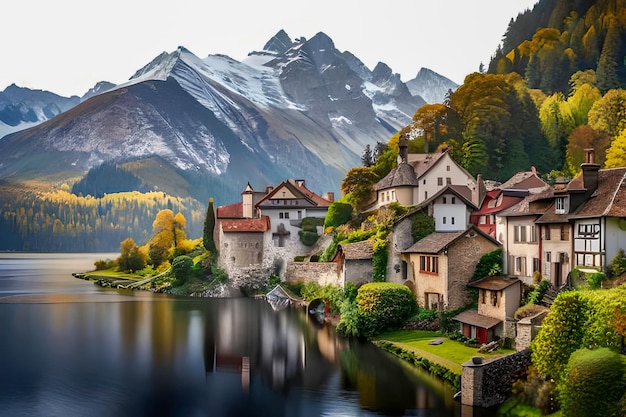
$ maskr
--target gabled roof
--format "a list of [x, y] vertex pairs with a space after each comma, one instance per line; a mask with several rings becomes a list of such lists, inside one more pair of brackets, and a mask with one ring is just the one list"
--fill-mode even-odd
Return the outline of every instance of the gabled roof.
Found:
[[512, 176], [509, 180], [502, 184], [497, 188], [501, 189], [520, 189], [527, 190], [535, 188], [542, 188], [549, 184], [539, 178], [534, 168], [530, 171], [519, 172]]
[[474, 236], [478, 234], [482, 236], [500, 247], [500, 243], [493, 238], [482, 231], [474, 225], [471, 225], [467, 230], [452, 232], [434, 232], [415, 243], [401, 253], [417, 253], [438, 254], [442, 252], [447, 248], [453, 245], [459, 239], [466, 235]]
[[290, 180], [284, 181], [275, 188], [257, 203], [257, 207], [261, 207], [270, 208], [274, 206], [268, 202], [281, 191], [285, 188], [298, 199], [301, 199], [305, 202], [299, 206], [320, 207], [329, 207], [332, 203], [332, 202], [318, 195], [310, 190], [305, 186], [303, 181], [296, 181], [289, 179]]
[[340, 245], [340, 249], [343, 253], [346, 260], [365, 260], [373, 258], [373, 243], [370, 241], [363, 241], [361, 242], [351, 243]]
[[416, 177], [419, 178], [420, 177], [429, 170], [443, 157], [446, 152], [440, 152], [438, 153], [416, 154], [408, 154], [408, 163], [413, 167]]
[[245, 218], [235, 219], [224, 219], [219, 222], [224, 233], [262, 233], [267, 231], [271, 228], [269, 216], [262, 216], [259, 218], [253, 218], [249, 219]]
[[553, 188], [548, 185], [527, 196], [516, 204], [506, 209], [501, 211], [498, 215], [502, 217], [508, 217], [531, 216], [531, 215], [540, 216], [544, 214], [552, 200], [554, 193]]
[[473, 210], [477, 210], [477, 206], [472, 202], [472, 192], [470, 188], [464, 185], [447, 185], [427, 200], [424, 202], [426, 203], [434, 200], [440, 196], [444, 194], [453, 194], [460, 198], [463, 202]]
[[496, 291], [502, 290], [510, 286], [521, 282], [518, 278], [503, 276], [489, 276], [470, 283], [467, 285], [469, 286], [477, 288], [489, 290]]

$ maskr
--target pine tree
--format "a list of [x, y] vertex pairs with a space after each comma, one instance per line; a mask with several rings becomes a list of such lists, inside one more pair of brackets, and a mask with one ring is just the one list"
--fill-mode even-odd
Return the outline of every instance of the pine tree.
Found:
[[215, 259], [218, 253], [214, 239], [215, 218], [214, 205], [214, 201], [212, 197], [209, 200], [207, 211], [204, 224], [203, 235], [203, 244], [205, 248], [210, 252], [211, 257]]

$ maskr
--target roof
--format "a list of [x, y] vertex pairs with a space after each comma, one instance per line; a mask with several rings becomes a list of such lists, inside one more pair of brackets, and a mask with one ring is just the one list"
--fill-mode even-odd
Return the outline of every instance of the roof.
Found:
[[323, 207], [329, 207], [332, 203], [332, 202], [318, 195], [304, 186], [304, 181], [297, 181], [291, 179], [282, 182], [257, 203], [257, 206], [263, 206], [267, 208], [274, 206], [269, 201], [283, 188], [287, 188], [296, 198], [305, 200], [310, 206]]
[[472, 287], [489, 290], [496, 291], [502, 290], [517, 283], [522, 282], [518, 279], [513, 277], [501, 276], [489, 276], [473, 282], [467, 284]]
[[472, 190], [468, 186], [464, 185], [447, 185], [440, 190], [435, 194], [423, 203], [433, 201], [437, 198], [442, 195], [451, 193], [462, 199], [464, 203], [468, 206], [473, 209], [477, 209], [476, 204], [472, 200]]
[[478, 314], [478, 312], [474, 310], [467, 310], [463, 312], [452, 318], [453, 320], [472, 325], [478, 327], [489, 329], [497, 325], [502, 322], [501, 320], [494, 318]]
[[455, 241], [466, 235], [481, 235], [500, 247], [500, 243], [474, 225], [471, 225], [467, 230], [452, 232], [434, 232], [418, 241], [401, 253], [420, 253], [437, 254], [455, 243]]
[[[620, 168], [606, 169], [598, 171], [598, 188], [587, 200], [571, 217], [576, 218], [596, 217], [605, 216], [626, 217], [626, 167]], [[582, 175], [571, 182], [577, 181]]]
[[220, 221], [221, 227], [224, 233], [235, 233], [239, 232], [244, 233], [244, 232], [251, 233], [260, 233], [265, 232], [270, 229], [270, 220], [268, 216], [262, 216], [258, 218], [245, 219], [243, 218], [237, 219], [224, 219]]
[[372, 186], [375, 191], [396, 187], [405, 186], [418, 186], [418, 179], [412, 166], [404, 162], [400, 162], [397, 167], [393, 169], [382, 179]]
[[446, 152], [441, 152], [437, 153], [417, 154], [408, 154], [408, 160], [409, 164], [413, 167], [416, 177], [418, 178], [420, 177], [429, 170], [443, 157]]
[[505, 217], [524, 216], [534, 215], [539, 216], [544, 214], [551, 203], [554, 192], [553, 188], [547, 185], [545, 187], [535, 190], [535, 192], [531, 193], [516, 204], [500, 212], [499, 216]]
[[361, 242], [351, 243], [340, 245], [340, 249], [342, 250], [346, 260], [365, 260], [373, 258], [373, 243], [370, 241], [363, 241]]
[[234, 219], [239, 219], [243, 217], [243, 202], [239, 202], [233, 204], [217, 207], [216, 212], [216, 218], [223, 219], [227, 218]]
[[542, 180], [538, 177], [534, 168], [530, 171], [519, 172], [514, 175], [507, 181], [499, 186], [498, 188], [503, 189], [517, 189], [528, 190], [534, 188], [540, 188], [544, 187], [548, 184]]

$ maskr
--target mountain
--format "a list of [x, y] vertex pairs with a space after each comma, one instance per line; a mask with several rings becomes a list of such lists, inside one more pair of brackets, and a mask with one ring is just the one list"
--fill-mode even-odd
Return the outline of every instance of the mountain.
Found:
[[69, 98], [62, 97], [51, 92], [40, 90], [33, 90], [12, 84], [0, 93], [0, 138], [10, 133], [24, 129], [50, 119], [75, 106], [81, 101], [76, 95]]
[[444, 100], [449, 91], [455, 91], [459, 85], [449, 79], [426, 68], [421, 68], [414, 79], [407, 81], [406, 84], [411, 94], [415, 96], [420, 96], [428, 103], [443, 103]]
[[102, 85], [103, 94], [88, 93], [83, 101], [72, 97], [72, 106], [36, 126], [9, 135], [0, 140], [0, 181], [25, 180], [55, 184], [75, 182], [91, 169], [105, 162], [120, 164], [141, 179], [147, 188], [204, 201], [211, 195], [220, 205], [238, 201], [241, 190], [249, 180], [257, 189], [290, 178], [304, 178], [310, 188], [318, 192], [337, 191], [346, 171], [360, 164], [360, 156], [365, 146], [387, 141], [391, 136], [410, 122], [414, 113], [426, 101], [415, 95], [384, 62], [370, 70], [351, 53], [338, 51], [327, 34], [319, 33], [310, 39], [293, 40], [283, 31], [279, 31], [260, 51], [252, 52], [242, 63], [224, 55], [210, 55], [202, 60], [182, 46], [170, 53], [162, 53], [141, 69], [127, 82], [118, 86]]

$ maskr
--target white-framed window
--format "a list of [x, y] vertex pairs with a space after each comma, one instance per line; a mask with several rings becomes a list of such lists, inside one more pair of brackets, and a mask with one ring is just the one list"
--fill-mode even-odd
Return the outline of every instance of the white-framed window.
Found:
[[556, 214], [566, 214], [567, 212], [567, 202], [566, 197], [557, 197], [555, 200], [555, 210]]
[[479, 219], [479, 224], [487, 224], [487, 217], [485, 215], [481, 215]]

